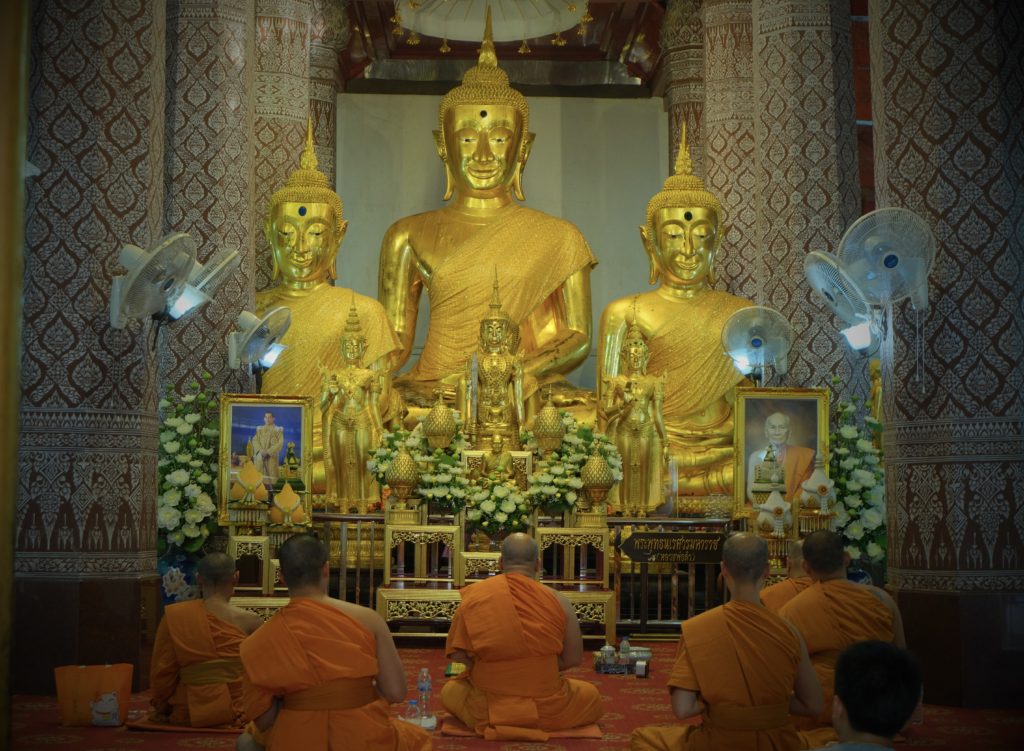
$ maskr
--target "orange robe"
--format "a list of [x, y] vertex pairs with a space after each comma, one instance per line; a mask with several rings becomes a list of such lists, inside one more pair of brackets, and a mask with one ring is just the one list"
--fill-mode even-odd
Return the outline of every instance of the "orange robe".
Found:
[[275, 696], [283, 699], [267, 741], [267, 751], [341, 751], [345, 749], [420, 751], [430, 749], [430, 735], [420, 728], [391, 717], [389, 703], [375, 692], [372, 681], [379, 671], [374, 635], [358, 622], [331, 605], [300, 598], [290, 602], [241, 644], [241, 656], [245, 671], [245, 708], [248, 719], [255, 719], [269, 709]]
[[698, 692], [703, 702], [702, 724], [695, 726], [642, 727], [634, 731], [631, 738], [632, 751], [708, 751], [722, 749], [733, 751], [784, 751], [799, 748], [799, 739], [788, 715], [789, 702], [793, 691], [801, 652], [799, 641], [791, 628], [778, 616], [757, 605], [740, 601], [733, 601], [686, 621], [683, 626], [676, 659], [667, 682], [669, 687]]
[[[824, 700], [822, 714], [816, 719], [795, 717], [795, 723], [804, 739], [805, 747], [813, 747], [837, 738], [831, 725], [835, 665], [840, 652], [855, 643], [866, 640], [892, 641], [894, 636], [892, 611], [867, 587], [842, 578], [815, 583], [782, 607], [779, 614], [790, 622], [799, 630], [805, 641], [813, 667], [821, 684]], [[822, 732], [803, 732], [816, 729]]]
[[763, 605], [772, 612], [778, 613], [784, 605], [812, 584], [812, 580], [808, 576], [793, 578], [788, 578], [763, 589], [760, 594]]
[[242, 703], [241, 665], [239, 661], [239, 648], [246, 635], [241, 629], [220, 619], [207, 610], [202, 600], [194, 600], [168, 606], [157, 630], [150, 675], [151, 693], [155, 721], [196, 727], [241, 726]]
[[501, 574], [461, 589], [462, 601], [453, 618], [446, 642], [446, 655], [451, 656], [455, 650], [462, 650], [474, 657], [473, 666], [444, 685], [441, 696], [444, 708], [488, 740], [547, 741], [549, 731], [568, 729], [594, 723], [603, 713], [600, 694], [593, 684], [562, 677], [558, 667], [558, 658], [562, 651], [566, 626], [566, 614], [554, 593], [531, 578], [517, 574]]

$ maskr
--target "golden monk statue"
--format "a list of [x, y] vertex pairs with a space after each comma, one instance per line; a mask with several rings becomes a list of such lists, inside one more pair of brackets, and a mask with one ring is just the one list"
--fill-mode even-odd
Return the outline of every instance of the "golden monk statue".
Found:
[[[347, 227], [340, 198], [330, 187], [326, 176], [318, 170], [310, 126], [299, 167], [271, 198], [264, 229], [273, 253], [273, 277], [282, 279], [280, 285], [256, 294], [257, 314], [281, 305], [291, 310], [291, 326], [281, 341], [288, 346], [263, 378], [261, 393], [311, 396], [318, 399], [321, 391], [320, 375], [314, 365], [321, 362], [330, 372], [341, 370], [345, 365], [338, 345], [350, 304], [356, 308], [366, 340], [364, 359], [367, 368], [383, 374], [390, 372], [399, 345], [382, 307], [377, 301], [332, 284], [336, 277], [336, 257]], [[380, 397], [382, 415], [386, 420], [401, 419], [402, 407], [386, 378]], [[314, 493], [324, 493], [324, 472], [322, 463], [315, 460], [313, 468]], [[323, 444], [320, 421], [314, 421], [314, 458], [321, 452]]]
[[[723, 207], [693, 173], [684, 133], [674, 173], [648, 204], [645, 223], [639, 230], [650, 262], [650, 284], [661, 283], [657, 289], [636, 296], [635, 323], [650, 347], [649, 369], [667, 377], [663, 408], [670, 460], [674, 460], [679, 476], [679, 493], [685, 495], [732, 494], [733, 482], [733, 388], [744, 379], [722, 350], [721, 333], [728, 316], [752, 303], [725, 292], [714, 290], [714, 265], [722, 238]], [[619, 354], [628, 331], [627, 321], [635, 298], [626, 296], [611, 303], [603, 312], [600, 324], [598, 362], [599, 409], [607, 401], [601, 390], [619, 374]]]
[[429, 296], [430, 321], [422, 353], [410, 372], [394, 380], [409, 404], [430, 408], [435, 387], [442, 385], [449, 400], [476, 343], [478, 311], [485, 307], [490, 291], [490, 269], [501, 268], [507, 313], [519, 330], [525, 371], [537, 385], [560, 380], [555, 392], [556, 404], [579, 403], [589, 397], [560, 379], [584, 361], [590, 348], [591, 327], [590, 269], [597, 263], [581, 233], [571, 223], [522, 206], [522, 175], [535, 134], [528, 132], [528, 105], [522, 94], [509, 86], [507, 75], [497, 65], [488, 13], [479, 61], [441, 101], [435, 141], [447, 175], [446, 200], [455, 197], [446, 208], [403, 218], [390, 226], [383, 241], [380, 258], [378, 295], [400, 340], [399, 366], [407, 362], [413, 346], [419, 300], [424, 287]]
[[613, 489], [609, 502], [627, 514], [643, 516], [660, 506], [664, 499], [662, 466], [669, 450], [663, 415], [665, 377], [646, 374], [650, 351], [642, 333], [634, 320], [622, 344], [621, 359], [626, 372], [606, 380], [602, 389], [604, 404], [600, 414], [599, 429], [607, 433], [616, 445], [622, 458], [622, 479]]
[[366, 464], [370, 454], [377, 446], [384, 430], [378, 401], [384, 377], [378, 372], [362, 366], [363, 355], [368, 346], [366, 337], [362, 334], [358, 311], [351, 306], [339, 349], [346, 366], [336, 373], [321, 369], [322, 383], [320, 397], [326, 478], [327, 505], [335, 505], [343, 511], [356, 508], [359, 513], [365, 513], [368, 505], [379, 496], [379, 490]]
[[459, 408], [468, 427], [469, 438], [476, 449], [481, 449], [490, 436], [499, 435], [512, 450], [519, 450], [519, 432], [524, 420], [523, 391], [524, 375], [523, 358], [518, 352], [518, 329], [503, 308], [499, 296], [497, 276], [495, 276], [489, 312], [479, 322], [479, 348], [467, 361], [457, 389]]

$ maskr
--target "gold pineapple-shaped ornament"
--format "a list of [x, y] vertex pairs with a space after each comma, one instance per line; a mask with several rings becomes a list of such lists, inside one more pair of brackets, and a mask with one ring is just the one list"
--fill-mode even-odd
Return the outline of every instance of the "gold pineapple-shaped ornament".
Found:
[[407, 447], [403, 445], [385, 473], [385, 480], [398, 502], [406, 507], [409, 499], [418, 482], [419, 471], [415, 460], [409, 452]]
[[456, 430], [455, 412], [443, 402], [441, 389], [437, 391], [437, 401], [426, 417], [423, 424], [423, 430], [431, 449], [445, 449], [452, 443]]
[[549, 390], [545, 406], [537, 413], [533, 427], [534, 436], [543, 454], [547, 454], [557, 450], [561, 445], [565, 432], [565, 427], [560, 414], [552, 403]]
[[610, 465], [595, 447], [592, 454], [581, 470], [581, 480], [583, 484], [583, 495], [586, 499], [585, 507], [581, 506], [581, 511], [590, 511], [594, 509], [601, 509], [614, 482], [614, 476]]

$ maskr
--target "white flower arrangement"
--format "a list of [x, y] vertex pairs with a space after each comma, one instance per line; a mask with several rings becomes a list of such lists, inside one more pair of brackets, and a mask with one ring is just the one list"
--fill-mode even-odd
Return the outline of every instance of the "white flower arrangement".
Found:
[[[834, 530], [843, 536], [851, 561], [881, 564], [885, 561], [887, 542], [884, 473], [881, 453], [874, 440], [882, 430], [882, 425], [870, 415], [860, 416], [863, 401], [857, 396], [848, 401], [839, 399], [835, 404], [834, 424], [831, 436], [830, 476], [835, 483], [836, 496]], [[838, 379], [833, 378], [833, 388], [837, 385]]]
[[467, 525], [472, 529], [479, 529], [492, 536], [500, 532], [515, 532], [524, 531], [529, 527], [532, 508], [525, 495], [511, 479], [500, 482], [473, 486], [466, 512]]
[[414, 494], [419, 498], [421, 503], [429, 503], [448, 513], [457, 513], [468, 504], [471, 489], [468, 471], [461, 461], [462, 451], [470, 447], [461, 430], [461, 422], [457, 422], [456, 433], [446, 449], [432, 449], [423, 433], [422, 420], [412, 431], [400, 430], [383, 433], [380, 446], [371, 454], [366, 467], [375, 477], [382, 488], [386, 487], [386, 473], [403, 444], [422, 469]]
[[[605, 434], [596, 432], [590, 426], [579, 426], [574, 418], [567, 412], [560, 413], [566, 430], [559, 449], [538, 462], [532, 475], [528, 478], [527, 499], [533, 507], [542, 508], [555, 513], [574, 510], [582, 493], [581, 470], [595, 449], [609, 463], [615, 482], [622, 480], [622, 459], [616, 447]], [[521, 435], [521, 443], [537, 455], [542, 455], [533, 435], [525, 430]]]
[[[215, 458], [219, 431], [217, 425], [218, 415], [216, 398], [206, 393], [198, 381], [192, 381], [185, 396], [177, 397], [170, 386], [159, 405], [163, 418], [158, 451], [158, 495], [157, 504], [158, 554], [163, 554], [169, 546], [175, 546], [190, 554], [198, 552], [208, 537], [217, 530], [216, 479], [218, 468]], [[204, 381], [211, 377], [204, 373]]]

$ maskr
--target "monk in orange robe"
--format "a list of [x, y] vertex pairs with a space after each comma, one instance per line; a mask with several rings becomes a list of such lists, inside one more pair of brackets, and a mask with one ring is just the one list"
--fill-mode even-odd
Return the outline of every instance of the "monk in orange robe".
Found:
[[764, 588], [761, 592], [761, 599], [766, 608], [777, 614], [782, 606], [812, 584], [812, 581], [803, 569], [802, 540], [796, 540], [789, 543], [787, 556], [788, 578]]
[[889, 595], [879, 588], [850, 582], [845, 576], [850, 556], [845, 552], [842, 538], [833, 531], [819, 530], [808, 535], [803, 542], [804, 569], [814, 583], [782, 607], [780, 615], [794, 625], [804, 638], [825, 699], [825, 710], [813, 721], [801, 720], [796, 723], [805, 748], [820, 747], [837, 738], [831, 722], [835, 664], [840, 652], [855, 643], [870, 640], [889, 642], [901, 648], [906, 647], [902, 623], [896, 604]]
[[198, 581], [203, 598], [167, 606], [157, 631], [150, 674], [152, 712], [149, 719], [154, 722], [196, 727], [241, 726], [242, 669], [239, 654], [240, 643], [262, 623], [259, 616], [228, 604], [239, 576], [234, 561], [226, 554], [215, 552], [206, 555], [198, 564]]
[[635, 729], [631, 737], [632, 751], [675, 751], [728, 749], [732, 751], [786, 751], [799, 748], [799, 739], [791, 721], [790, 712], [814, 717], [822, 710], [822, 697], [806, 649], [796, 629], [763, 607], [759, 594], [770, 567], [767, 543], [756, 535], [741, 532], [728, 538], [723, 549], [722, 572], [732, 597], [729, 602], [684, 622], [675, 662], [668, 679], [673, 710], [681, 720], [701, 714], [702, 724], [694, 726], [646, 727]]
[[593, 684], [562, 677], [560, 671], [580, 664], [584, 648], [579, 624], [569, 599], [534, 580], [540, 565], [536, 541], [518, 532], [505, 539], [500, 560], [501, 574], [462, 589], [462, 602], [456, 612], [446, 641], [446, 656], [469, 667], [443, 687], [441, 697], [444, 708], [487, 740], [547, 741], [549, 731], [570, 729], [594, 723], [603, 713], [600, 694]]
[[279, 547], [280, 573], [289, 590], [290, 602], [242, 644], [241, 655], [244, 671], [246, 717], [253, 721], [238, 742], [237, 748], [266, 748], [270, 751], [337, 751], [357, 749], [368, 751], [427, 751], [431, 746], [429, 733], [419, 727], [391, 717], [389, 703], [402, 702], [406, 693], [406, 674], [385, 621], [370, 609], [331, 598], [326, 593], [329, 574], [327, 551], [322, 543], [310, 534], [296, 534]]

